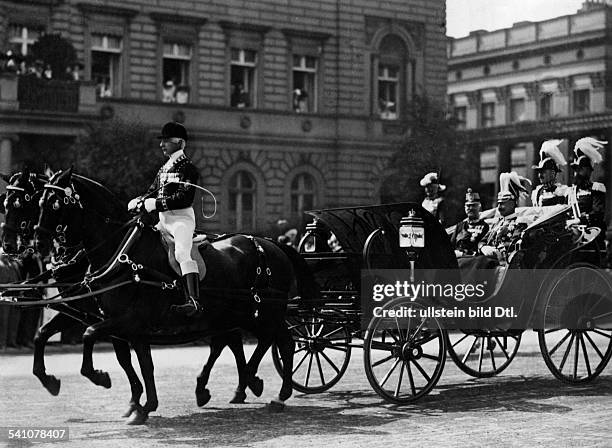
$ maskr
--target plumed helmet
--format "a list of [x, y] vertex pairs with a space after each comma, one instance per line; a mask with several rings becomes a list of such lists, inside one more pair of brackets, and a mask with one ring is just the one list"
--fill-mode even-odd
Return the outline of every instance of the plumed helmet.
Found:
[[540, 161], [538, 165], [533, 165], [531, 169], [540, 170], [550, 169], [557, 172], [561, 171], [561, 167], [567, 165], [567, 163], [559, 147], [563, 140], [556, 139], [543, 142], [540, 151]]
[[167, 122], [163, 127], [161, 133], [158, 137], [160, 139], [179, 138], [184, 140], [188, 140], [187, 132], [184, 126], [177, 122]]
[[530, 181], [517, 173], [513, 171], [513, 172], [500, 173], [500, 190], [498, 194], [498, 202], [502, 202], [508, 200], [513, 200], [518, 201], [520, 194], [527, 194], [527, 185], [531, 185]]
[[594, 165], [601, 163], [604, 159], [599, 150], [603, 149], [608, 142], [606, 141], [600, 141], [590, 137], [586, 137], [578, 140], [575, 145], [574, 150], [576, 158], [572, 164], [573, 167], [579, 167], [584, 166], [589, 167], [592, 169]]
[[420, 186], [424, 187], [431, 184], [438, 184], [439, 186], [439, 191], [444, 191], [446, 188], [446, 186], [439, 183], [439, 181], [437, 173], [433, 172], [426, 174], [420, 181]]

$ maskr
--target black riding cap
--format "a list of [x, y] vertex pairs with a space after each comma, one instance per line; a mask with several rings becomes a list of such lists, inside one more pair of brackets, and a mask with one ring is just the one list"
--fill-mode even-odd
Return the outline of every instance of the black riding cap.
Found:
[[177, 122], [167, 122], [163, 127], [161, 133], [158, 137], [160, 139], [179, 138], [184, 140], [188, 140], [187, 132], [184, 126]]

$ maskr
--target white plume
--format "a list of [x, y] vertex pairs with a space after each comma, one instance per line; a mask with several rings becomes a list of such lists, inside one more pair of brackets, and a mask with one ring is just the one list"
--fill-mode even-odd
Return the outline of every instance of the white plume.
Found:
[[599, 141], [594, 138], [590, 137], [585, 137], [578, 140], [575, 145], [574, 151], [577, 157], [583, 154], [589, 158], [593, 164], [597, 164], [602, 162], [603, 158], [599, 150], [605, 147], [603, 146], [609, 142], [606, 141]]
[[567, 162], [564, 157], [559, 148], [559, 145], [564, 141], [561, 139], [554, 139], [543, 142], [540, 151], [540, 157], [543, 161], [546, 157], [550, 157], [558, 166], [566, 166]]

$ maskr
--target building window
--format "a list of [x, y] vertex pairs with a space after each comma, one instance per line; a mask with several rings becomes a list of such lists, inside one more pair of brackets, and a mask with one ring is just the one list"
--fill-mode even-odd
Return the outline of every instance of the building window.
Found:
[[491, 127], [495, 125], [495, 103], [493, 102], [481, 103], [481, 127]]
[[480, 154], [480, 182], [481, 184], [479, 188], [481, 197], [483, 201], [483, 207], [487, 208], [492, 205], [494, 195], [497, 183], [498, 183], [498, 162], [497, 149], [493, 147], [489, 147], [484, 149]]
[[17, 54], [26, 55], [28, 54], [30, 48], [38, 39], [42, 35], [43, 31], [42, 27], [29, 27], [18, 24], [11, 24], [9, 28], [9, 43], [12, 51]]
[[113, 36], [100, 34], [92, 34], [91, 57], [91, 79], [96, 83], [96, 92], [99, 97], [109, 97], [118, 95], [119, 91], [119, 69], [121, 50], [121, 38], [117, 36]]
[[578, 49], [576, 53], [576, 57], [579, 61], [580, 60], [584, 59], [584, 53], [583, 49]]
[[539, 103], [539, 116], [542, 118], [549, 118], [552, 114], [552, 97], [553, 97], [552, 93], [545, 93], [540, 96]]
[[306, 210], [311, 210], [315, 207], [316, 185], [314, 178], [310, 174], [304, 173], [300, 173], [291, 182], [291, 194], [290, 198], [291, 202], [290, 206], [291, 214], [295, 216], [301, 217], [301, 214]]
[[317, 59], [311, 56], [293, 55], [293, 95], [292, 106], [294, 111], [300, 113], [316, 111], [317, 85], [316, 73], [317, 71]]
[[546, 55], [543, 57], [543, 61], [545, 65], [550, 65], [552, 61], [552, 60], [550, 55]]
[[512, 65], [512, 69], [516, 71], [517, 70], [519, 70], [520, 66], [520, 64], [518, 60], [514, 60], [516, 61], [513, 61]]
[[378, 68], [378, 96], [379, 114], [382, 119], [393, 120], [398, 118], [399, 88], [399, 67], [396, 66], [380, 64]]
[[510, 121], [512, 123], [525, 120], [525, 98], [514, 98], [510, 100]]
[[516, 172], [522, 176], [527, 176], [527, 152], [526, 148], [523, 144], [519, 144], [511, 149], [510, 157], [511, 159], [511, 170]]
[[186, 44], [167, 41], [163, 45], [163, 59], [162, 76], [163, 80], [162, 93], [162, 102], [168, 102], [187, 103], [189, 99], [189, 87], [190, 83], [189, 76], [189, 71], [192, 54], [192, 47]]
[[483, 73], [486, 77], [487, 76], [489, 75], [491, 71], [490, 66], [489, 67], [488, 65], [483, 68]]
[[257, 52], [253, 50], [235, 48], [231, 48], [231, 74], [230, 72], [232, 91], [230, 101], [231, 107], [244, 108], [253, 107], [255, 103], [254, 93], [256, 88], [256, 78]]
[[580, 113], [589, 112], [590, 108], [590, 89], [582, 89], [578, 90], [573, 90], [573, 113]]
[[247, 171], [237, 171], [231, 178], [229, 182], [228, 200], [228, 222], [230, 229], [236, 231], [253, 230], [255, 226], [256, 194], [256, 182], [253, 176]]
[[462, 72], [461, 70], [457, 70], [455, 73], [455, 76], [456, 80], [461, 80], [462, 78]]
[[467, 113], [467, 107], [465, 106], [459, 106], [454, 108], [454, 115], [457, 125], [456, 123], [456, 128], [459, 129], [465, 129], [466, 127]]

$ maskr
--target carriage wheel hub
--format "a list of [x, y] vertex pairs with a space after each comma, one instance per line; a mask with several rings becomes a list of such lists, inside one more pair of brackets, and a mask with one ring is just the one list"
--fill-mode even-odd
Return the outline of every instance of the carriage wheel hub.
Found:
[[401, 356], [402, 360], [413, 360], [418, 359], [422, 356], [423, 352], [422, 348], [420, 346], [416, 346], [406, 342], [401, 349]]

